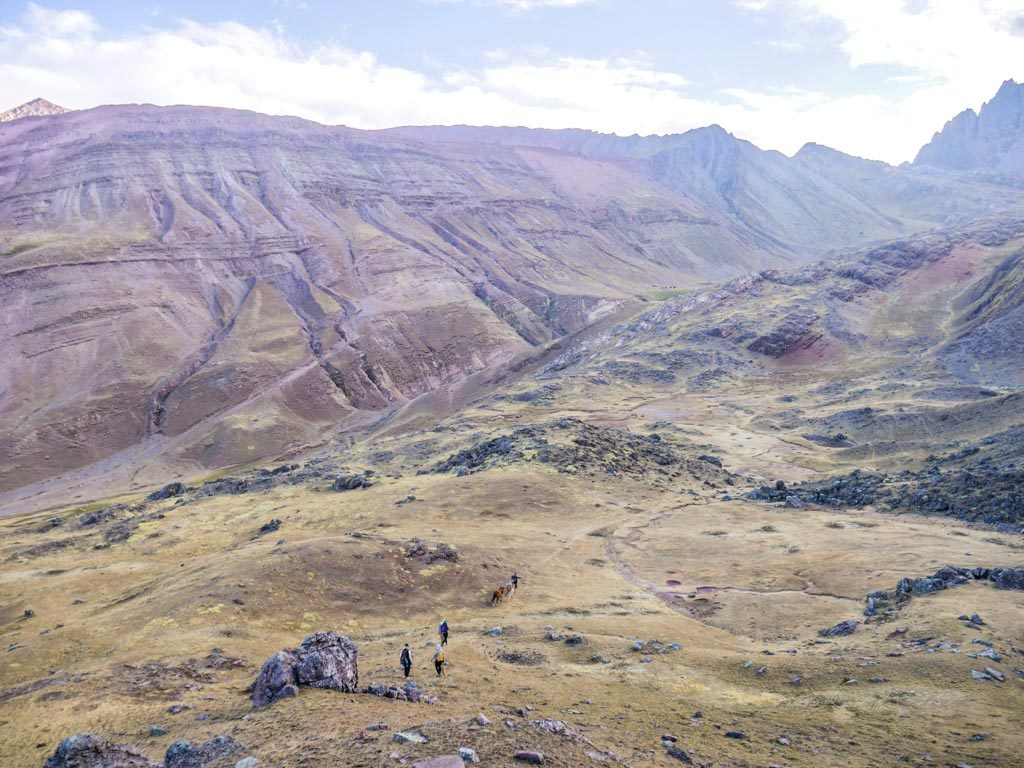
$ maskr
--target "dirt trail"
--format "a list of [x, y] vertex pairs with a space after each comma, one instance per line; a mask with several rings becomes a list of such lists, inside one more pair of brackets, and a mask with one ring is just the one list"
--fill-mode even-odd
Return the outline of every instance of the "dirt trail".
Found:
[[[673, 610], [691, 618], [695, 618], [685, 603], [681, 603], [676, 599], [670, 599], [678, 596], [677, 592], [667, 592], [665, 586], [640, 577], [632, 568], [618, 544], [633, 548], [639, 552], [638, 542], [642, 536], [652, 528], [657, 528], [674, 513], [691, 506], [702, 506], [698, 503], [668, 509], [655, 515], [644, 522], [629, 526], [626, 535], [619, 537], [613, 535], [604, 541], [603, 550], [618, 574], [631, 583], [657, 599]], [[735, 593], [761, 596], [780, 595], [800, 595], [813, 598], [826, 598], [845, 601], [859, 607], [860, 601], [846, 596], [824, 591], [814, 591], [810, 588], [796, 589], [760, 590], [748, 588], [728, 586], [698, 587], [702, 594], [709, 595], [717, 593]]]

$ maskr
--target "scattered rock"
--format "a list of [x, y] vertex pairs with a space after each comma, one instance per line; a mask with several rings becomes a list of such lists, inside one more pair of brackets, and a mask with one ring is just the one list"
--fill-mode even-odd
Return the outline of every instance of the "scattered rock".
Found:
[[464, 768], [465, 763], [461, 757], [457, 755], [452, 755], [448, 756], [443, 756], [421, 760], [418, 760], [413, 763], [413, 768]]
[[366, 470], [365, 472], [349, 475], [340, 475], [335, 478], [332, 485], [332, 489], [337, 492], [341, 492], [358, 489], [369, 488], [374, 484], [371, 479], [374, 474], [372, 470]]
[[861, 623], [853, 619], [841, 622], [830, 628], [819, 631], [819, 636], [826, 637], [847, 636], [852, 634]]
[[416, 731], [399, 731], [394, 734], [393, 740], [398, 743], [419, 744], [424, 744], [428, 742], [428, 738], [424, 735]]
[[257, 758], [249, 756], [236, 762], [234, 768], [257, 768], [260, 766], [260, 762]]
[[498, 659], [506, 663], [523, 666], [538, 666], [544, 663], [546, 659], [542, 654], [535, 652], [505, 651], [500, 651], [497, 655]]
[[261, 526], [257, 532], [257, 536], [261, 536], [271, 532], [275, 532], [279, 530], [282, 524], [281, 519], [274, 518]]
[[77, 734], [61, 741], [55, 752], [44, 764], [44, 768], [158, 768], [147, 755], [134, 746], [128, 745], [116, 745], [105, 739], [89, 734]]
[[533, 725], [542, 730], [555, 735], [563, 735], [567, 733], [566, 723], [561, 720], [543, 719], [545, 720], [534, 720]]
[[474, 723], [480, 726], [485, 726], [490, 725], [491, 721], [487, 716], [480, 712], [473, 720]]
[[460, 747], [458, 751], [460, 756], [465, 763], [476, 763], [480, 761], [475, 750], [468, 747]]
[[202, 768], [213, 761], [228, 757], [242, 750], [241, 746], [230, 737], [225, 735], [219, 735], [199, 746], [194, 746], [189, 742], [184, 740], [176, 742], [170, 746], [165, 754], [164, 768]]
[[744, 732], [734, 731], [728, 731], [724, 734], [726, 738], [738, 740], [746, 739], [747, 737]]
[[380, 697], [416, 703], [436, 704], [437, 700], [434, 696], [424, 693], [414, 681], [407, 681], [403, 687], [378, 683], [367, 686], [363, 691], [364, 693]]
[[543, 764], [545, 762], [545, 758], [542, 752], [531, 750], [520, 750], [515, 752], [513, 756], [515, 760], [530, 764], [539, 765]]
[[695, 765], [694, 761], [685, 751], [674, 744], [672, 744], [666, 747], [666, 754], [670, 757], [681, 762], [685, 765]]
[[355, 644], [335, 631], [317, 633], [304, 639], [298, 649], [285, 649], [277, 653], [265, 662], [255, 682], [253, 692], [253, 707], [262, 707], [281, 698], [298, 695], [298, 686], [303, 685], [355, 693], [358, 686], [357, 651]]
[[165, 728], [158, 726], [150, 726], [149, 733], [149, 737], [157, 737], [162, 736], [167, 734], [168, 732]]
[[431, 564], [437, 561], [458, 562], [459, 557], [457, 551], [448, 545], [442, 542], [437, 543], [431, 551], [428, 547], [428, 545], [418, 539], [413, 539], [406, 548], [404, 554], [405, 558], [416, 558], [421, 560], [426, 564]]

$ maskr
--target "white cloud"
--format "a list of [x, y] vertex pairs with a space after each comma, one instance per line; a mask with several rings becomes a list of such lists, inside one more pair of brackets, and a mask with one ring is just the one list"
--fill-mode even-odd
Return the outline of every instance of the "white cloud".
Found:
[[[886, 91], [908, 95], [884, 97], [874, 88], [861, 95], [840, 95], [788, 87], [757, 91], [741, 83], [710, 98], [695, 98], [683, 75], [660, 70], [641, 54], [631, 59], [565, 57], [549, 51], [495, 51], [474, 68], [435, 67], [436, 76], [382, 62], [374, 54], [337, 45], [302, 47], [277, 28], [257, 28], [234, 22], [203, 24], [187, 21], [126, 36], [113, 35], [83, 11], [52, 11], [33, 5], [17, 24], [0, 28], [0, 105], [9, 107], [40, 95], [73, 108], [126, 102], [185, 103], [249, 109], [365, 128], [413, 124], [490, 124], [557, 128], [578, 127], [622, 134], [676, 132], [715, 123], [761, 146], [791, 153], [811, 139], [859, 155], [897, 162], [908, 159], [950, 116], [992, 94], [1006, 76], [1024, 79], [1024, 38], [1012, 32], [1015, 0], [935, 0], [912, 13], [891, 2], [864, 0], [865, 11], [843, 0], [774, 0], [767, 13], [784, 6], [805, 17], [827, 17], [840, 23], [842, 49], [853, 67], [875, 72], [869, 77], [903, 78]], [[957, 9], [972, 6], [981, 16]]]
[[516, 13], [528, 11], [540, 8], [568, 8], [594, 4], [598, 0], [420, 0], [425, 3], [435, 4], [457, 4], [471, 2], [477, 5], [486, 5], [506, 8]]
[[542, 7], [573, 7], [591, 4], [595, 0], [495, 0], [496, 4], [513, 8], [524, 11]]
[[[852, 68], [863, 73], [863, 82], [876, 85], [873, 92], [889, 91], [876, 86], [880, 82], [914, 87], [903, 96], [881, 99], [867, 95], [854, 99], [837, 99], [819, 107], [823, 114], [833, 113], [841, 121], [843, 103], [860, 105], [870, 110], [859, 115], [849, 111], [845, 118], [864, 131], [862, 137], [848, 136], [848, 147], [889, 160], [908, 159], [950, 118], [967, 107], [979, 107], [980, 101], [991, 97], [1006, 78], [1024, 79], [1024, 39], [1014, 30], [1024, 12], [1023, 0], [857, 0], [772, 0], [772, 6], [789, 15], [799, 25], [801, 19], [828, 19], [840, 26], [840, 48]], [[837, 123], [821, 125], [826, 139], [836, 142], [850, 132]]]
[[[475, 123], [587, 128], [619, 133], [680, 131], [712, 122], [720, 117], [715, 106], [686, 97], [686, 80], [676, 73], [659, 71], [643, 59], [598, 59], [558, 56], [544, 50], [494, 53], [479, 69], [448, 69], [434, 79], [412, 69], [389, 66], [370, 53], [332, 44], [304, 50], [276, 29], [256, 28], [233, 22], [210, 24], [182, 21], [174, 27], [117, 38], [98, 28], [90, 17], [63, 17], [60, 11], [44, 19], [31, 12], [18, 27], [0, 30], [0, 100], [13, 104], [40, 95], [77, 109], [103, 103], [147, 102], [204, 104], [296, 115], [324, 122], [374, 128], [413, 123]], [[740, 116], [741, 106], [721, 107]]]

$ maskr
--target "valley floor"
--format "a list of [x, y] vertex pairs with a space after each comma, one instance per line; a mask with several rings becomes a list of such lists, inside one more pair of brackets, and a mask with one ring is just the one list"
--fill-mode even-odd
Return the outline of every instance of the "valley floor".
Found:
[[[340, 494], [303, 486], [277, 488], [255, 497], [220, 496], [184, 504], [160, 503], [161, 516], [143, 523], [128, 541], [98, 547], [84, 539], [40, 557], [27, 550], [46, 518], [6, 521], [3, 529], [2, 614], [4, 657], [0, 673], [0, 764], [39, 766], [62, 738], [83, 731], [142, 746], [157, 759], [172, 741], [229, 734], [269, 766], [376, 765], [475, 748], [485, 765], [509, 765], [515, 749], [540, 749], [552, 765], [677, 765], [660, 743], [665, 733], [699, 763], [741, 766], [1024, 765], [1024, 678], [1012, 671], [1024, 631], [1024, 596], [976, 583], [913, 599], [892, 622], [863, 625], [849, 637], [819, 639], [817, 631], [862, 614], [866, 591], [893, 588], [901, 577], [929, 575], [943, 564], [994, 565], [1020, 559], [1018, 538], [910, 516], [784, 508], [625, 481], [595, 480], [526, 464], [463, 476], [429, 475], [382, 479], [375, 487]], [[361, 682], [400, 682], [397, 654], [406, 641], [416, 654], [414, 677], [440, 702], [430, 706], [304, 688], [299, 696], [253, 712], [247, 690], [264, 659], [314, 631], [333, 627], [359, 644]], [[441, 615], [453, 626], [447, 674], [435, 680], [428, 659]], [[975, 640], [990, 641], [1003, 657], [1006, 682], [972, 680], [971, 671], [994, 663], [968, 655], [984, 649]], [[491, 609], [485, 597], [515, 569], [524, 579], [515, 600]], [[416, 537], [431, 548], [441, 541], [457, 549], [457, 562], [404, 556]], [[431, 741], [423, 745], [397, 745], [391, 735], [416, 725]], [[544, 719], [564, 720], [573, 735], [551, 735], [532, 723]], [[987, 620], [978, 631], [955, 617], [977, 611]], [[279, 531], [256, 537], [259, 526], [274, 517], [283, 521]], [[380, 720], [391, 728], [360, 737], [366, 726]], [[484, 728], [469, 721], [481, 711], [493, 722]], [[582, 635], [579, 646], [546, 636]], [[152, 725], [168, 733], [150, 737]]]

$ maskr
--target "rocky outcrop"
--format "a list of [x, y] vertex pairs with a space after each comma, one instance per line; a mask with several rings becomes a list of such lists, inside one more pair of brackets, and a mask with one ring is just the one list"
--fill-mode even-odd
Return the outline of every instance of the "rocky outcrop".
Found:
[[1004, 82], [993, 99], [983, 105], [978, 114], [971, 109], [966, 110], [948, 122], [941, 132], [935, 134], [932, 140], [919, 151], [913, 164], [953, 170], [972, 170], [985, 169], [1024, 173], [1024, 86], [1011, 79]]
[[131, 745], [115, 744], [103, 738], [90, 734], [78, 734], [61, 741], [55, 752], [44, 764], [44, 768], [158, 768], [145, 753]]
[[1015, 568], [997, 568], [990, 571], [988, 578], [992, 581], [995, 588], [1013, 590], [1024, 590], [1024, 567], [1017, 567]]
[[443, 542], [438, 543], [431, 549], [426, 543], [414, 538], [405, 549], [404, 554], [406, 558], [415, 559], [425, 564], [431, 564], [437, 561], [458, 562], [459, 558], [457, 550]]
[[577, 418], [562, 418], [550, 422], [519, 427], [509, 434], [483, 440], [450, 456], [427, 471], [438, 473], [453, 472], [460, 476], [503, 465], [529, 461], [539, 462], [565, 474], [618, 475], [655, 480], [677, 478], [685, 474], [700, 480], [725, 479], [730, 474], [712, 462], [698, 459], [697, 454], [675, 440], [656, 433], [641, 435], [628, 431], [590, 424]]
[[[990, 523], [1014, 532], [1024, 531], [1024, 469], [1015, 465], [983, 461], [973, 465], [945, 471], [937, 465], [922, 471], [906, 471], [896, 474], [855, 470], [848, 474], [821, 481], [797, 484], [781, 490], [768, 486], [761, 487], [749, 493], [749, 499], [784, 503], [788, 495], [796, 494], [805, 502], [843, 508], [874, 505], [890, 511], [954, 517], [965, 521]], [[1007, 397], [1024, 403], [1024, 399], [1016, 394]]]
[[788, 314], [779, 325], [767, 334], [760, 336], [748, 345], [748, 349], [774, 358], [778, 358], [795, 351], [808, 348], [821, 338], [823, 334], [813, 329], [819, 315], [813, 311], [801, 309]]
[[220, 735], [198, 746], [193, 745], [187, 741], [183, 740], [173, 743], [168, 749], [165, 755], [164, 768], [203, 768], [210, 763], [238, 754], [243, 748], [230, 737], [225, 735]]
[[365, 694], [408, 702], [433, 704], [437, 701], [436, 697], [426, 693], [415, 682], [409, 681], [403, 687], [379, 683], [371, 684], [362, 690]]
[[89, 734], [78, 734], [62, 741], [54, 754], [45, 763], [44, 768], [203, 768], [214, 763], [218, 764], [242, 752], [244, 748], [229, 736], [219, 735], [198, 746], [184, 740], [173, 743], [166, 751], [163, 763], [156, 764], [139, 748], [129, 745], [116, 745], [105, 739]]
[[847, 636], [852, 634], [861, 623], [856, 620], [845, 620], [828, 629], [819, 630], [820, 637], [832, 637]]
[[186, 486], [180, 482], [174, 482], [164, 486], [158, 490], [146, 496], [148, 501], [158, 501], [181, 496], [185, 494], [187, 490]]
[[252, 699], [254, 708], [265, 706], [279, 699], [298, 695], [300, 685], [355, 693], [358, 687], [357, 648], [349, 639], [333, 631], [319, 632], [304, 639], [297, 649], [285, 649], [277, 653], [265, 662], [254, 684]]
[[337, 492], [367, 488], [371, 487], [374, 483], [372, 479], [374, 473], [371, 469], [363, 472], [349, 475], [340, 475], [335, 478], [332, 484], [332, 489]]
[[[907, 577], [901, 579], [894, 590], [876, 590], [869, 593], [866, 597], [865, 617], [874, 617], [874, 621], [883, 621], [887, 618], [894, 615], [913, 597], [925, 595], [945, 590], [972, 581], [989, 581], [995, 589], [1024, 590], [1024, 567], [1001, 567], [993, 568], [981, 566], [961, 567], [946, 565], [930, 576], [917, 578]], [[980, 620], [974, 623], [980, 625], [984, 623]]]

